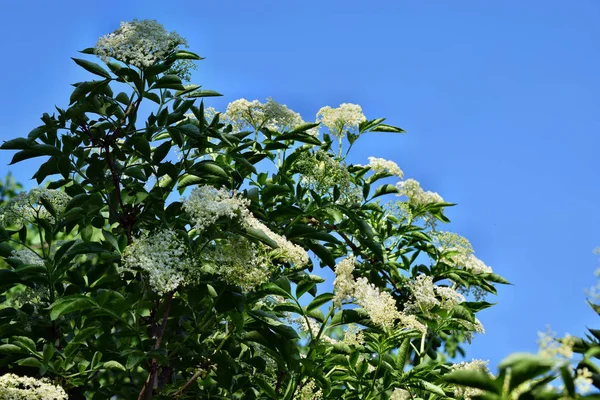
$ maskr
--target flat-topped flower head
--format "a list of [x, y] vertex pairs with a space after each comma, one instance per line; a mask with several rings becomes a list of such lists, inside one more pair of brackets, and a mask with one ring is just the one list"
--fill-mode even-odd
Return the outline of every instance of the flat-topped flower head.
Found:
[[367, 120], [363, 113], [361, 106], [349, 103], [343, 103], [337, 108], [333, 108], [329, 106], [322, 107], [317, 113], [317, 122], [319, 122], [329, 130], [331, 134], [332, 134], [339, 138], [344, 136], [346, 131], [357, 130], [360, 123]]
[[428, 191], [424, 191], [421, 187], [418, 181], [411, 178], [400, 182], [396, 185], [399, 190], [398, 196], [406, 196], [409, 203], [416, 206], [422, 206], [435, 203], [440, 203], [444, 201], [442, 197], [435, 192]]
[[120, 272], [128, 271], [133, 272], [142, 271], [147, 278], [149, 284], [158, 294], [164, 294], [175, 289], [184, 284], [192, 263], [182, 240], [173, 231], [165, 229], [157, 232], [147, 233], [136, 239], [124, 250]]
[[268, 281], [272, 271], [272, 266], [267, 259], [261, 246], [251, 242], [245, 238], [240, 236], [230, 236], [217, 240], [202, 253], [203, 261], [211, 264], [215, 272], [223, 282], [235, 286], [239, 286], [245, 291], [250, 292], [262, 284]]
[[154, 20], [139, 20], [135, 19], [131, 22], [122, 22], [119, 28], [113, 32], [100, 38], [96, 44], [94, 49], [94, 53], [106, 62], [113, 58], [126, 64], [134, 66], [141, 69], [149, 67], [158, 62], [162, 61], [181, 46], [187, 46], [186, 40], [174, 32], [167, 32], [161, 24]]
[[302, 116], [289, 108], [285, 105], [278, 103], [271, 98], [268, 98], [266, 103], [262, 103], [257, 100], [249, 101], [243, 98], [230, 102], [227, 107], [226, 111], [222, 117], [224, 122], [232, 125], [235, 131], [251, 130], [256, 131], [265, 128], [276, 131], [284, 131], [289, 130], [303, 123]]
[[192, 218], [195, 223], [194, 227], [199, 231], [203, 231], [208, 227], [216, 222], [219, 218], [224, 217], [241, 221], [245, 220], [249, 214], [247, 207], [250, 202], [238, 194], [234, 193], [223, 188], [219, 189], [204, 184], [193, 189], [190, 195], [183, 203], [183, 208]]
[[[52, 224], [56, 223], [53, 213], [59, 214], [63, 212], [65, 207], [71, 198], [64, 192], [57, 190], [42, 188], [35, 188], [27, 192], [21, 192], [7, 203], [2, 210], [2, 223], [7, 226], [20, 226], [30, 224], [35, 224], [37, 219], [42, 219], [46, 220]], [[54, 209], [53, 212], [45, 207], [44, 202], [48, 204]]]
[[20, 376], [10, 373], [5, 373], [0, 378], [0, 399], [15, 400], [67, 400], [68, 396], [62, 387], [55, 385], [47, 378], [37, 379], [25, 376]]
[[398, 165], [394, 161], [388, 160], [381, 158], [372, 157], [368, 157], [369, 163], [367, 166], [376, 174], [388, 174], [396, 176], [401, 179], [403, 178], [404, 174]]

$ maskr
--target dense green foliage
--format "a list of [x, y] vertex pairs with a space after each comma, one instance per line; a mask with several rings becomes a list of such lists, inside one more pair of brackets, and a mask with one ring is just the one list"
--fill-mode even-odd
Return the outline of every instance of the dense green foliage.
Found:
[[[46, 187], [18, 193], [3, 188], [2, 198], [6, 197], [0, 234], [0, 255], [6, 264], [0, 271], [0, 290], [4, 293], [0, 310], [0, 371], [48, 378], [65, 389], [71, 399], [191, 398], [380, 399], [461, 397], [452, 381], [442, 378], [455, 368], [446, 357], [465, 353], [461, 345], [482, 329], [474, 314], [492, 305], [484, 301], [485, 293], [495, 293], [494, 283], [507, 283], [474, 257], [468, 243], [437, 228], [448, 221], [443, 212], [451, 204], [419, 188], [415, 180], [393, 185], [402, 174], [374, 165], [346, 165], [342, 147], [371, 132], [402, 133], [401, 129], [383, 123], [383, 119], [331, 123], [324, 111], [323, 124], [259, 124], [247, 114], [240, 113], [245, 125], [236, 124], [233, 115], [206, 110], [201, 99], [220, 94], [184, 83], [189, 60], [201, 60], [196, 54], [179, 49], [180, 41], [139, 66], [130, 59], [104, 59], [104, 66], [85, 59], [73, 59], [97, 79], [76, 84], [68, 107], [42, 117], [43, 123], [27, 136], [6, 141], [1, 148], [16, 151], [12, 163], [36, 157], [46, 157], [33, 177]], [[334, 287], [321, 277], [323, 267], [337, 271]]]

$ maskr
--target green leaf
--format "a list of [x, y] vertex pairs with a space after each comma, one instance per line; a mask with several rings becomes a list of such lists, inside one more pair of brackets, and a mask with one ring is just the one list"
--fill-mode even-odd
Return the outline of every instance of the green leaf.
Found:
[[506, 358], [499, 364], [498, 368], [502, 371], [510, 368], [511, 372], [510, 379], [510, 385], [509, 390], [511, 390], [523, 383], [546, 373], [552, 369], [555, 364], [555, 360], [533, 354], [527, 353], [515, 353]]
[[89, 243], [82, 243], [84, 242], [73, 245], [66, 253], [68, 255], [90, 254], [101, 253], [110, 253], [110, 251], [104, 248], [101, 244], [93, 242]]
[[261, 388], [265, 395], [272, 399], [277, 399], [277, 395], [272, 385], [262, 378], [258, 376], [254, 376], [254, 381], [257, 385], [257, 386]]
[[158, 79], [152, 86], [150, 90], [162, 88], [168, 89], [183, 90], [185, 89], [180, 78], [176, 75], [165, 75]]
[[266, 244], [272, 248], [279, 248], [276, 242], [268, 236], [261, 230], [249, 227], [243, 227], [243, 233], [248, 237], [259, 241]]
[[474, 388], [497, 394], [501, 394], [501, 389], [498, 385], [488, 374], [488, 373], [482, 370], [457, 370], [443, 376], [444, 381], [458, 385]]
[[281, 296], [288, 299], [292, 298], [291, 294], [276, 284], [272, 282], [270, 282], [263, 284], [260, 288], [261, 292], [264, 292], [265, 294], [276, 295]]
[[179, 180], [178, 182], [177, 189], [181, 191], [183, 189], [189, 186], [197, 184], [203, 182], [203, 179], [195, 175], [188, 174], [184, 174]]
[[18, 365], [22, 366], [39, 368], [41, 367], [41, 363], [37, 358], [31, 357], [27, 357], [29, 358], [22, 359], [17, 362]]
[[204, 58], [192, 52], [184, 50], [178, 50], [174, 55], [173, 53], [173, 58], [180, 60], [184, 59], [191, 60], [203, 60]]
[[184, 95], [183, 97], [188, 98], [195, 98], [214, 97], [218, 97], [223, 96], [222, 94], [213, 90], [198, 90]]
[[72, 58], [75, 63], [82, 67], [86, 70], [94, 74], [110, 79], [111, 77], [110, 73], [97, 64], [83, 59]]
[[51, 344], [48, 343], [44, 345], [43, 352], [43, 360], [44, 364], [48, 364], [55, 352], [55, 347]]
[[64, 297], [58, 300], [50, 306], [51, 312], [50, 314], [51, 320], [56, 320], [61, 316], [68, 313], [82, 310], [94, 307], [99, 307], [95, 300], [87, 296], [81, 295], [74, 295], [70, 296]]
[[307, 310], [311, 310], [320, 307], [320, 306], [329, 302], [333, 299], [334, 296], [333, 293], [323, 293], [316, 297], [311, 301], [307, 307]]
[[116, 361], [112, 360], [110, 361], [104, 362], [103, 367], [103, 368], [107, 369], [111, 369], [116, 370], [126, 371], [126, 368], [120, 363]]
[[308, 280], [304, 280], [300, 282], [299, 282], [296, 288], [296, 297], [299, 298], [305, 293], [315, 286], [316, 284], [315, 282]]
[[316, 243], [306, 243], [307, 246], [323, 263], [331, 268], [334, 268], [336, 264], [335, 259], [331, 253], [327, 248], [320, 244]]
[[399, 193], [399, 189], [394, 185], [390, 184], [385, 184], [377, 188], [372, 198], [374, 198], [388, 194], [390, 194]]
[[0, 345], [0, 354], [9, 354], [22, 353], [24, 352], [22, 348], [16, 345], [12, 344], [2, 344], [4, 345]]
[[406, 131], [398, 127], [393, 126], [385, 124], [380, 124], [375, 127], [369, 130], [372, 132], [382, 132], [401, 133], [406, 133]]
[[172, 146], [171, 142], [170, 141], [166, 141], [160, 145], [155, 149], [154, 150], [152, 156], [152, 161], [155, 165], [159, 163], [166, 157], [170, 150]]

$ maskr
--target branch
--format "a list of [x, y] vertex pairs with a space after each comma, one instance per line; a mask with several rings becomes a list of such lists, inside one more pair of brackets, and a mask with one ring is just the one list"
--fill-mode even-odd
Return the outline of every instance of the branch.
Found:
[[[174, 291], [167, 292], [167, 294], [165, 301], [165, 309], [163, 313], [162, 320], [157, 336], [155, 344], [153, 350], [158, 350], [161, 346], [169, 315]], [[138, 396], [138, 400], [142, 400], [145, 394], [146, 399], [152, 399], [152, 392], [158, 369], [158, 360], [155, 358], [153, 358], [149, 375], [145, 383]]]

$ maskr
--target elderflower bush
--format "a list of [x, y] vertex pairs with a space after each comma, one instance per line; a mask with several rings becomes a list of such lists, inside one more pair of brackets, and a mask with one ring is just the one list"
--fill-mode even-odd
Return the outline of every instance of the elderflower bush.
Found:
[[[6, 264], [0, 271], [0, 291], [7, 294], [0, 310], [0, 361], [6, 370], [35, 379], [42, 377], [63, 388], [70, 398], [155, 398], [334, 399], [443, 398], [467, 394], [442, 378], [454, 369], [446, 360], [483, 329], [475, 315], [492, 304], [480, 300], [504, 280], [476, 258], [466, 239], [441, 232], [436, 225], [448, 222], [443, 209], [452, 206], [435, 193], [425, 191], [394, 162], [370, 156], [368, 165], [351, 164], [346, 158], [357, 139], [370, 132], [403, 133], [380, 118], [369, 120], [357, 104], [321, 108], [309, 124], [296, 112], [274, 100], [234, 100], [223, 112], [204, 105], [203, 99], [221, 94], [182, 82], [189, 79], [190, 63], [201, 57], [182, 48], [186, 40], [153, 21], [126, 22], [82, 54], [99, 56], [103, 64], [77, 58], [75, 62], [94, 76], [94, 80], [77, 83], [66, 107], [42, 116], [42, 124], [24, 137], [6, 141], [1, 148], [16, 151], [12, 164], [28, 158], [45, 157], [34, 177], [42, 187], [17, 194], [3, 207], [0, 230], [0, 256]], [[336, 273], [332, 283], [322, 278], [324, 267]], [[156, 107], [146, 116], [139, 113], [143, 103]], [[12, 295], [18, 287], [24, 295]]]

